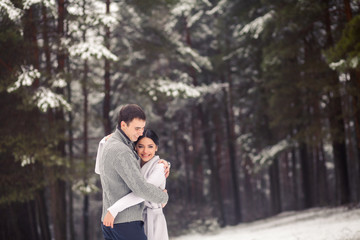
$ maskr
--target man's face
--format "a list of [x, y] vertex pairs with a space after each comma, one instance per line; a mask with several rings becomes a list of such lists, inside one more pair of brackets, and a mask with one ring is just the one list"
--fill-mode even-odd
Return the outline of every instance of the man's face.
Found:
[[121, 123], [121, 129], [127, 136], [131, 141], [135, 142], [143, 133], [146, 122], [146, 121], [143, 120], [138, 118], [134, 118], [128, 125], [123, 121]]

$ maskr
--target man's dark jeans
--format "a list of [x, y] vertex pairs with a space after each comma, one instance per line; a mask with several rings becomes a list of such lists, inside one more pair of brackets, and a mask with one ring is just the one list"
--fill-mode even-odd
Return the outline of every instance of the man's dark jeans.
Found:
[[144, 223], [141, 221], [134, 221], [132, 222], [128, 222], [124, 223], [114, 224], [114, 228], [109, 227], [105, 226], [101, 223], [103, 235], [105, 240], [147, 240], [147, 238], [144, 232]]

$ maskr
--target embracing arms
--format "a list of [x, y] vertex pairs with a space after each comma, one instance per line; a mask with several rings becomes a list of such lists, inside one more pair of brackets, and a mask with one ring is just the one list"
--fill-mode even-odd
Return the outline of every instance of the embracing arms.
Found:
[[[140, 203], [144, 201], [144, 199], [131, 192], [116, 202], [110, 207], [107, 209], [108, 211], [104, 218], [103, 224], [106, 226], [110, 226], [113, 227], [114, 220], [118, 213], [129, 207], [133, 206]], [[164, 165], [163, 163], [159, 163], [155, 165], [147, 179], [147, 182], [154, 185], [154, 186], [159, 187], [163, 184], [166, 178], [164, 172]]]

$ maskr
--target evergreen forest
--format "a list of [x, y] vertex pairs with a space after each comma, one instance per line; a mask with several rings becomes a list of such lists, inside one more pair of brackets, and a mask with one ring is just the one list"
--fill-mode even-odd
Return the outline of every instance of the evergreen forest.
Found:
[[266, 218], [287, 211], [297, 211], [318, 207], [345, 206], [349, 208], [360, 208], [360, 0], [0, 0], [0, 215], [0, 240], [88, 240], [103, 239], [101, 230], [102, 192], [99, 176], [94, 171], [98, 141], [115, 130], [119, 110], [126, 104], [135, 103], [143, 108], [147, 116], [147, 127], [156, 131], [160, 138], [159, 155], [171, 163], [171, 171], [166, 183], [170, 199], [164, 210], [171, 238], [193, 231], [204, 233], [224, 227]]

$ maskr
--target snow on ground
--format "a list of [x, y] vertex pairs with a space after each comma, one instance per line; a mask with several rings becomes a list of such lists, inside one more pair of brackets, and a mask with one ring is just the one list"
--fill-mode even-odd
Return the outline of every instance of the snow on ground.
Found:
[[202, 235], [196, 233], [170, 239], [172, 240], [195, 240], [199, 239], [204, 240], [360, 240], [360, 208], [349, 210], [343, 207], [340, 208], [317, 208], [299, 212], [286, 212], [264, 220], [260, 220], [250, 223], [245, 223], [234, 226], [221, 229], [217, 232], [210, 234]]

